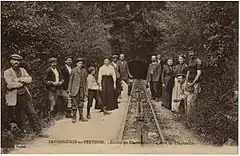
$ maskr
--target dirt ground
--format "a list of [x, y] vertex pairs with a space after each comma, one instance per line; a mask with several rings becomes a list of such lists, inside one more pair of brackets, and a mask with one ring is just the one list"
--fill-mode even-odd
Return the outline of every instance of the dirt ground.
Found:
[[80, 154], [84, 154], [119, 153], [135, 153], [170, 154], [182, 154], [186, 153], [197, 154], [231, 154], [237, 154], [237, 147], [215, 147], [208, 145], [203, 145], [203, 143], [199, 141], [197, 137], [183, 126], [180, 122], [174, 120], [174, 116], [167, 110], [160, 108], [160, 103], [155, 103], [154, 107], [160, 111], [156, 113], [160, 113], [165, 124], [164, 134], [172, 139], [175, 145], [148, 145], [124, 144], [113, 143], [110, 141], [118, 139], [121, 132], [124, 120], [124, 115], [126, 110], [128, 99], [127, 94], [127, 87], [124, 83], [124, 90], [122, 96], [121, 102], [119, 105], [119, 109], [112, 111], [112, 115], [106, 116], [98, 111], [93, 109], [92, 114], [92, 119], [88, 122], [85, 123], [79, 122], [73, 125], [70, 119], [65, 119], [55, 122], [55, 125], [46, 130], [46, 133], [51, 136], [48, 138], [40, 138], [31, 141], [26, 144], [22, 145], [12, 151], [11, 154]]

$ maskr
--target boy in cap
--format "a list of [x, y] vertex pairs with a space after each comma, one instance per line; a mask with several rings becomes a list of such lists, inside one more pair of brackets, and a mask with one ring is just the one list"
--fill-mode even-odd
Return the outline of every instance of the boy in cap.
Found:
[[89, 67], [88, 69], [88, 73], [89, 73], [87, 78], [88, 90], [88, 95], [87, 112], [87, 118], [90, 119], [91, 119], [90, 110], [92, 106], [93, 100], [94, 99], [96, 100], [95, 104], [98, 103], [101, 107], [101, 109], [104, 114], [104, 115], [108, 115], [111, 113], [107, 111], [106, 112], [106, 108], [103, 104], [99, 95], [99, 86], [97, 82], [95, 77], [94, 76], [96, 71], [94, 67]]
[[83, 114], [84, 100], [88, 93], [87, 86], [87, 78], [88, 74], [86, 70], [86, 69], [83, 68], [83, 64], [84, 62], [83, 58], [77, 58], [76, 61], [76, 66], [72, 71], [70, 77], [68, 88], [68, 91], [73, 99], [72, 112], [73, 110], [73, 118], [72, 123], [76, 123], [76, 118], [77, 108], [79, 112], [79, 121], [85, 122], [88, 121], [86, 118], [84, 118]]
[[27, 72], [25, 69], [20, 67], [20, 61], [22, 61], [22, 57], [20, 55], [16, 54], [11, 54], [10, 59], [11, 67], [8, 69], [4, 71], [4, 79], [6, 83], [7, 87], [7, 89], [5, 97], [6, 101], [6, 105], [8, 106], [9, 116], [9, 117], [12, 121], [10, 122], [15, 122], [22, 131], [24, 132], [24, 121], [23, 114], [21, 113], [25, 113], [27, 116], [29, 123], [33, 129], [36, 135], [43, 137], [48, 137], [42, 133], [42, 130], [41, 123], [35, 111], [33, 105], [29, 102], [31, 102], [31, 95], [27, 85], [31, 83], [32, 82], [32, 78]]
[[64, 98], [64, 102], [67, 103], [68, 98], [70, 97], [68, 93], [67, 92], [63, 90], [63, 83], [64, 81], [60, 70], [56, 67], [57, 65], [57, 58], [51, 57], [48, 61], [50, 65], [50, 67], [45, 71], [43, 81], [44, 79], [44, 84], [45, 84], [48, 91], [48, 97], [50, 104], [50, 108], [49, 112], [50, 118], [54, 117], [55, 116], [57, 112], [56, 113], [55, 107], [57, 103], [58, 97], [62, 96]]

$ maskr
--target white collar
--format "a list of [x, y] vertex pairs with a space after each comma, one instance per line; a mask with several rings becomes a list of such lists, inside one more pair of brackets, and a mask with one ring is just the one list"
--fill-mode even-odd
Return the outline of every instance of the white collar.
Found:
[[57, 68], [53, 69], [55, 68], [50, 67], [53, 71], [57, 71]]
[[68, 68], [70, 68], [72, 67], [66, 64], [64, 65]]

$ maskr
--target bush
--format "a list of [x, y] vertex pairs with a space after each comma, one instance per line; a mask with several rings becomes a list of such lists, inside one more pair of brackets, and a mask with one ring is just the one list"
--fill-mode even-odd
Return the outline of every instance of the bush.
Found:
[[216, 144], [222, 144], [230, 138], [237, 142], [237, 133], [238, 129], [237, 125], [238, 121], [237, 114], [237, 102], [232, 102], [232, 93], [237, 90], [238, 58], [238, 3], [234, 2], [167, 2], [165, 10], [151, 12], [152, 21], [155, 21], [155, 27], [161, 31], [163, 36], [163, 42], [158, 44], [158, 49], [162, 52], [164, 56], [175, 56], [180, 53], [186, 53], [188, 48], [191, 47], [195, 49], [203, 63], [201, 82], [202, 91], [199, 96], [196, 106], [192, 111], [191, 120], [196, 131], [204, 136], [204, 138]]
[[[95, 65], [100, 62], [103, 56], [111, 54], [111, 47], [108, 40], [112, 37], [108, 34], [109, 27], [102, 22], [101, 15], [101, 10], [93, 3], [69, 2], [2, 2], [1, 8], [2, 33], [2, 73], [9, 67], [8, 57], [14, 53], [18, 53], [23, 56], [24, 60], [22, 65], [26, 68], [28, 72], [33, 78], [33, 82], [30, 87], [33, 99], [33, 104], [42, 121], [46, 121], [47, 113], [47, 107], [48, 103], [47, 99], [46, 90], [43, 84], [43, 74], [47, 67], [47, 60], [51, 57], [55, 57], [59, 58], [59, 66], [64, 64], [63, 57], [70, 55], [74, 57], [72, 58], [85, 57], [90, 63], [86, 65]], [[2, 129], [8, 129], [9, 125], [4, 98], [5, 89], [3, 84], [1, 88], [2, 90], [1, 98], [2, 106]], [[3, 140], [2, 146], [8, 147], [9, 144], [4, 141], [9, 141], [7, 133], [2, 133]], [[1, 81], [4, 82], [2, 77]]]

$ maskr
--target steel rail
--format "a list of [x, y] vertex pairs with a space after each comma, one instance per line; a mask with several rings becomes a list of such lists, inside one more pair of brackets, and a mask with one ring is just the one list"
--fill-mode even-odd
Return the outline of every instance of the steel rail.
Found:
[[163, 144], [167, 143], [166, 142], [163, 135], [162, 131], [159, 124], [158, 120], [154, 111], [154, 109], [152, 105], [152, 103], [147, 94], [146, 87], [143, 83], [143, 80], [141, 80], [141, 84], [143, 85], [144, 91], [146, 95], [147, 101], [149, 104], [151, 108], [152, 113], [156, 124], [159, 135], [162, 143]]
[[126, 123], [128, 112], [129, 106], [131, 102], [132, 95], [135, 85], [135, 84], [137, 80], [134, 80], [132, 86], [131, 94], [130, 95], [128, 100], [127, 105], [125, 108], [124, 115], [121, 128], [118, 137], [117, 135], [117, 139], [116, 139], [118, 143], [122, 142], [123, 138], [124, 128], [125, 130]]

